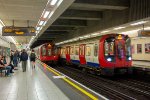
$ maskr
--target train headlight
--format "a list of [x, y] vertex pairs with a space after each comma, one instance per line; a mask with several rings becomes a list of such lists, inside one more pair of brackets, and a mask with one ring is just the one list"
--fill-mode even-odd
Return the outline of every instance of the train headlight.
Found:
[[132, 58], [130, 57], [128, 57], [128, 60], [132, 60]]
[[111, 62], [113, 60], [111, 58], [107, 58], [107, 61]]

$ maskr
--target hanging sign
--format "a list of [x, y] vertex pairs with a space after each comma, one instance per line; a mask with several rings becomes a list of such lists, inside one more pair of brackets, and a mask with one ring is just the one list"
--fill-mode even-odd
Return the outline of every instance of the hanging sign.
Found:
[[138, 36], [141, 37], [150, 37], [150, 30], [142, 30], [138, 31]]
[[36, 35], [35, 32], [35, 28], [33, 27], [18, 27], [8, 26], [4, 26], [2, 29], [2, 36], [35, 36]]

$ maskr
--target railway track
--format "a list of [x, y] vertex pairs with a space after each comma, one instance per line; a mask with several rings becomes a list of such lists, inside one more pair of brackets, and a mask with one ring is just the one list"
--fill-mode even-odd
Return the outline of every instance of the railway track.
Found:
[[[96, 76], [89, 74], [84, 75], [81, 70], [78, 70], [70, 67], [64, 68], [66, 67], [58, 67], [54, 68], [65, 74], [76, 80], [85, 85], [98, 92], [99, 93], [100, 93], [111, 99], [118, 100], [136, 100], [134, 99], [148, 100], [150, 97], [150, 91], [145, 90], [149, 88], [150, 88], [148, 85], [144, 87], [143, 85], [147, 84], [145, 83], [146, 84], [137, 83], [131, 80], [131, 81], [118, 82], [118, 81], [119, 80], [115, 81], [109, 79], [103, 78], [99, 76]], [[138, 87], [135, 87], [136, 86]]]

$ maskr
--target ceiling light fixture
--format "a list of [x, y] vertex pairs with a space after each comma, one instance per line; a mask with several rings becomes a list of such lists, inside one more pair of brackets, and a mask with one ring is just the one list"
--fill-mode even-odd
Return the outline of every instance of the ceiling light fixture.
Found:
[[50, 12], [51, 11], [46, 11], [44, 14], [43, 18], [47, 18]]
[[40, 21], [39, 25], [41, 25], [39, 26], [43, 25], [44, 21]]
[[125, 28], [127, 27], [116, 27], [118, 28], [114, 28], [114, 30], [117, 30]]
[[132, 26], [139, 25], [149, 22], [147, 21], [140, 21], [132, 24], [129, 24]]
[[107, 30], [105, 31], [100, 32], [102, 33], [106, 33], [110, 31], [111, 30]]
[[51, 6], [55, 5], [58, 0], [52, 0], [50, 3], [50, 5], [53, 5]]
[[40, 30], [40, 27], [37, 27], [36, 30]]

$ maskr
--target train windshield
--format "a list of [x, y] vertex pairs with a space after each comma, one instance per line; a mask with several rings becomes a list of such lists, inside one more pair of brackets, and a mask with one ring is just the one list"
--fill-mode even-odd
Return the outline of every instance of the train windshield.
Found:
[[48, 49], [48, 56], [51, 56], [51, 49]]
[[104, 45], [104, 49], [105, 53], [104, 52], [105, 56], [105, 60], [106, 59], [109, 61], [114, 61], [115, 56], [114, 58], [115, 52], [114, 48], [115, 50], [115, 38], [113, 37], [109, 37], [111, 38], [107, 38], [105, 41]]
[[109, 38], [105, 40], [105, 46], [104, 51], [105, 49], [105, 56], [114, 56], [114, 47], [115, 41], [114, 43], [114, 38]]

